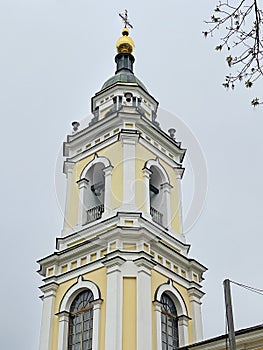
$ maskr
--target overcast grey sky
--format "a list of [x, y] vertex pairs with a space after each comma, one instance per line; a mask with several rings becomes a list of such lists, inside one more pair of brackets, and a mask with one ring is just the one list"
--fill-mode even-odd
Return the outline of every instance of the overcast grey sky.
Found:
[[[63, 220], [56, 196], [54, 181], [57, 154], [73, 120], [80, 120], [90, 114], [90, 99], [100, 88], [105, 80], [114, 73], [115, 42], [120, 35], [122, 25], [117, 14], [128, 7], [133, 27], [132, 36], [135, 42], [135, 72], [159, 102], [162, 109], [169, 111], [186, 124], [202, 147], [208, 170], [208, 192], [205, 208], [197, 223], [187, 235], [187, 240], [192, 246], [190, 255], [209, 267], [204, 284], [203, 314], [205, 338], [224, 333], [225, 326], [222, 281], [226, 277], [263, 289], [262, 274], [262, 230], [263, 186], [262, 144], [263, 108], [253, 110], [249, 104], [250, 99], [263, 92], [263, 79], [254, 90], [245, 90], [238, 86], [236, 91], [226, 92], [221, 85], [225, 75], [229, 72], [222, 55], [213, 50], [218, 41], [203, 38], [201, 33], [205, 26], [202, 20], [209, 17], [216, 1], [180, 1], [176, 0], [156, 1], [124, 1], [56, 0], [0, 0], [0, 39], [1, 45], [0, 68], [0, 108], [2, 124], [1, 141], [1, 279], [0, 349], [37, 350], [41, 312], [41, 303], [38, 290], [41, 280], [35, 271], [38, 267], [35, 261], [53, 251], [55, 247], [55, 237], [60, 235]], [[263, 297], [233, 287], [236, 329], [262, 323]], [[185, 213], [189, 208], [194, 190], [192, 176], [199, 169], [191, 169], [186, 159], [186, 170], [183, 189]], [[182, 137], [183, 133], [176, 123], [176, 119], [168, 118], [166, 113], [160, 113], [159, 121], [165, 131], [171, 126], [178, 129], [177, 136], [187, 149], [187, 143]]]

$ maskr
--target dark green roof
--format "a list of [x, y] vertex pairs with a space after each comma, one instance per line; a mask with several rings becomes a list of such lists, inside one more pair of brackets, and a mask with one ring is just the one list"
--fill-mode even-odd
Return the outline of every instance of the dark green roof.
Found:
[[115, 75], [108, 79], [103, 85], [101, 89], [102, 90], [103, 90], [117, 83], [134, 83], [141, 87], [146, 91], [147, 91], [147, 89], [143, 83], [130, 71], [125, 69], [121, 69], [123, 70], [118, 71]]

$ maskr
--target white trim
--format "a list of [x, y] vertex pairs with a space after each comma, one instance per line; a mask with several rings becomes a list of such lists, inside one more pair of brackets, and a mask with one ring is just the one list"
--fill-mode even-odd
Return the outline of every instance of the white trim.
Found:
[[176, 175], [176, 181], [177, 187], [178, 201], [179, 219], [179, 229], [181, 234], [183, 234], [183, 224], [182, 207], [182, 202], [183, 204], [182, 197], [182, 188], [181, 183], [182, 175], [182, 169], [178, 168], [174, 168], [174, 171]]
[[95, 156], [94, 159], [87, 164], [82, 171], [80, 176], [80, 180], [86, 177], [87, 174], [90, 168], [94, 165], [99, 163], [103, 163], [105, 167], [105, 168], [111, 166], [111, 164], [108, 158], [105, 157]]
[[71, 199], [70, 197], [72, 184], [72, 176], [73, 170], [75, 163], [65, 161], [64, 164], [64, 172], [66, 175], [67, 180], [66, 181], [66, 194], [65, 203], [64, 214], [63, 231], [62, 229], [63, 235], [65, 235], [73, 230], [72, 229], [68, 218], [69, 218], [70, 203]]
[[82, 179], [78, 181], [79, 190], [79, 194], [78, 213], [78, 223], [79, 225], [83, 225], [86, 223], [87, 219], [87, 215], [86, 213], [87, 209], [85, 203], [85, 195], [89, 187], [89, 181], [85, 178]]
[[173, 299], [175, 306], [177, 310], [178, 316], [179, 316], [183, 315], [188, 316], [188, 312], [186, 308], [186, 306], [184, 300], [179, 292], [173, 285], [171, 280], [169, 280], [169, 283], [163, 284], [158, 287], [156, 295], [156, 300], [160, 302], [162, 294], [165, 292], [170, 292], [174, 298]]
[[122, 143], [123, 153], [122, 159], [123, 173], [123, 198], [122, 203], [121, 210], [137, 210], [135, 200], [136, 202], [135, 193], [135, 180], [136, 172], [135, 174], [136, 164], [136, 143], [138, 142], [139, 134], [129, 134], [121, 133], [120, 135]]
[[150, 175], [153, 173], [147, 168], [143, 168], [142, 171], [143, 171], [144, 179], [145, 191], [144, 195], [145, 199], [144, 203], [145, 207], [145, 213], [150, 219], [150, 193], [149, 189], [150, 183]]
[[196, 342], [201, 341], [203, 338], [202, 314], [201, 309], [201, 304], [202, 304], [200, 300], [203, 296], [202, 292], [194, 288], [190, 288], [188, 291], [189, 297], [191, 314], [193, 322], [193, 327], [192, 325], [193, 333], [193, 341]]
[[110, 165], [103, 169], [105, 180], [105, 186], [104, 203], [104, 213], [102, 214], [106, 213], [111, 210], [110, 204], [111, 196], [111, 179], [113, 167]]
[[68, 337], [69, 319], [69, 313], [65, 311], [66, 312], [61, 312], [57, 315], [59, 319], [59, 324], [58, 343], [58, 349], [68, 349]]
[[56, 295], [56, 291], [58, 287], [57, 283], [53, 283], [48, 285], [44, 285], [41, 289], [44, 294], [43, 299], [42, 297], [43, 302], [42, 311], [41, 328], [40, 335], [40, 343], [39, 350], [51, 350], [52, 346], [52, 338], [54, 318], [54, 308]]
[[185, 316], [186, 315], [182, 315], [178, 317], [178, 332], [179, 342], [179, 346], [187, 345], [189, 343], [188, 328], [189, 317]]
[[167, 214], [163, 216], [163, 224], [170, 232], [171, 228], [171, 199], [170, 201], [171, 195], [171, 191], [172, 187], [169, 183], [165, 183], [161, 185], [161, 189], [164, 197], [164, 213]]
[[[94, 154], [99, 152], [103, 149], [112, 145], [117, 142], [118, 142], [118, 133], [116, 134], [112, 134], [112, 130], [107, 131], [108, 129], [104, 130], [106, 131], [101, 131], [102, 135], [110, 133], [111, 134], [108, 139], [104, 139], [100, 142], [96, 144], [95, 145], [95, 141], [96, 140], [92, 141], [91, 145], [87, 150], [86, 147], [87, 140], [86, 138], [84, 139], [78, 144], [73, 145], [67, 144], [67, 148], [70, 152], [68, 156], [68, 160], [76, 163]], [[83, 150], [79, 153], [77, 153], [77, 150], [83, 147]], [[91, 137], [93, 136], [89, 135], [87, 135]], [[65, 153], [64, 156], [67, 156]], [[117, 128], [118, 126], [114, 127]]]
[[156, 342], [156, 350], [162, 350], [162, 346], [161, 329], [161, 306], [160, 302], [156, 301], [153, 302], [154, 308], [155, 328]]
[[61, 312], [65, 311], [69, 312], [71, 304], [76, 296], [78, 294], [82, 291], [86, 289], [89, 289], [93, 294], [94, 300], [100, 299], [100, 292], [96, 284], [95, 285], [92, 281], [84, 280], [83, 280], [81, 276], [78, 278], [78, 282], [68, 289], [63, 298], [60, 307], [59, 312]]
[[93, 326], [92, 345], [92, 349], [98, 349], [100, 348], [100, 344], [99, 340], [100, 340], [99, 334], [100, 328], [100, 316], [101, 306], [102, 300], [95, 300], [93, 303]]
[[118, 256], [116, 256], [109, 260], [104, 260], [104, 264], [107, 268], [107, 287], [106, 320], [105, 348], [105, 349], [110, 350], [122, 350], [122, 312], [123, 292], [123, 288], [121, 267], [125, 260]]
[[138, 267], [137, 274], [137, 350], [152, 349], [152, 315], [151, 292], [151, 271], [155, 264], [144, 257], [140, 257], [133, 262]]
[[153, 166], [159, 169], [162, 175], [162, 176], [163, 183], [170, 183], [169, 177], [164, 167], [160, 164], [159, 159], [158, 157], [156, 160], [151, 159], [146, 162], [144, 168], [148, 169], [149, 171], [152, 166]]

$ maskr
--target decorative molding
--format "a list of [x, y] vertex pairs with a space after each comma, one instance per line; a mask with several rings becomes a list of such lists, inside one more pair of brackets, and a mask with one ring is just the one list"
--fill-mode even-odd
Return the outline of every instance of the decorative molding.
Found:
[[94, 300], [101, 299], [101, 294], [99, 289], [97, 285], [93, 282], [88, 280], [83, 280], [83, 276], [79, 276], [77, 281], [74, 285], [69, 288], [63, 297], [61, 303], [60, 302], [59, 312], [64, 311], [69, 311], [70, 309], [71, 304], [76, 296], [77, 294], [86, 289], [89, 289], [93, 294]]
[[63, 168], [63, 173], [67, 176], [70, 174], [68, 173], [72, 173], [75, 163], [75, 162], [68, 161], [64, 161]]
[[201, 304], [200, 300], [205, 294], [204, 292], [199, 289], [198, 289], [194, 287], [190, 287], [188, 290], [188, 293], [190, 302], [193, 301], [194, 301]]
[[162, 294], [166, 292], [170, 292], [169, 294], [172, 298], [175, 304], [178, 314], [178, 316], [184, 315], [188, 317], [188, 313], [186, 305], [184, 300], [182, 296], [179, 291], [175, 288], [171, 279], [169, 279], [167, 283], [160, 285], [157, 289], [155, 293], [155, 300], [159, 301], [160, 302]]
[[126, 261], [125, 259], [119, 256], [116, 256], [112, 257], [108, 256], [102, 260], [102, 262], [107, 268], [107, 273], [108, 275], [117, 271], [119, 271], [120, 273], [121, 269], [120, 268]]
[[85, 166], [80, 175], [80, 179], [81, 179], [85, 178], [87, 173], [92, 166], [99, 163], [103, 163], [105, 167], [106, 168], [112, 165], [108, 158], [98, 156], [95, 152], [93, 160], [91, 161]]
[[148, 160], [145, 164], [143, 169], [147, 169], [151, 171], [150, 169], [153, 165], [154, 166], [159, 169], [163, 177], [162, 182], [170, 184], [170, 180], [168, 175], [166, 171], [162, 165], [160, 163], [159, 158], [158, 156], [155, 160], [153, 159]]
[[141, 256], [133, 261], [134, 263], [138, 268], [138, 273], [142, 272], [150, 276], [151, 276], [151, 271], [154, 267], [156, 264], [157, 263], [150, 260], [143, 256]]
[[56, 295], [56, 291], [58, 287], [58, 284], [56, 282], [53, 282], [46, 284], [40, 287], [40, 289], [44, 294], [43, 298], [50, 297], [50, 296], [54, 296]]

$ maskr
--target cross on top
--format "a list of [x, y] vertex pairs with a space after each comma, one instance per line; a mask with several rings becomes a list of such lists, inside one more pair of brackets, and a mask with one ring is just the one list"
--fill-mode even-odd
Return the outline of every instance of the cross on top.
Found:
[[133, 28], [133, 27], [130, 23], [128, 19], [128, 12], [125, 8], [125, 13], [123, 14], [119, 13], [119, 15], [122, 19], [125, 24], [125, 28], [127, 28], [127, 26], [131, 28]]

